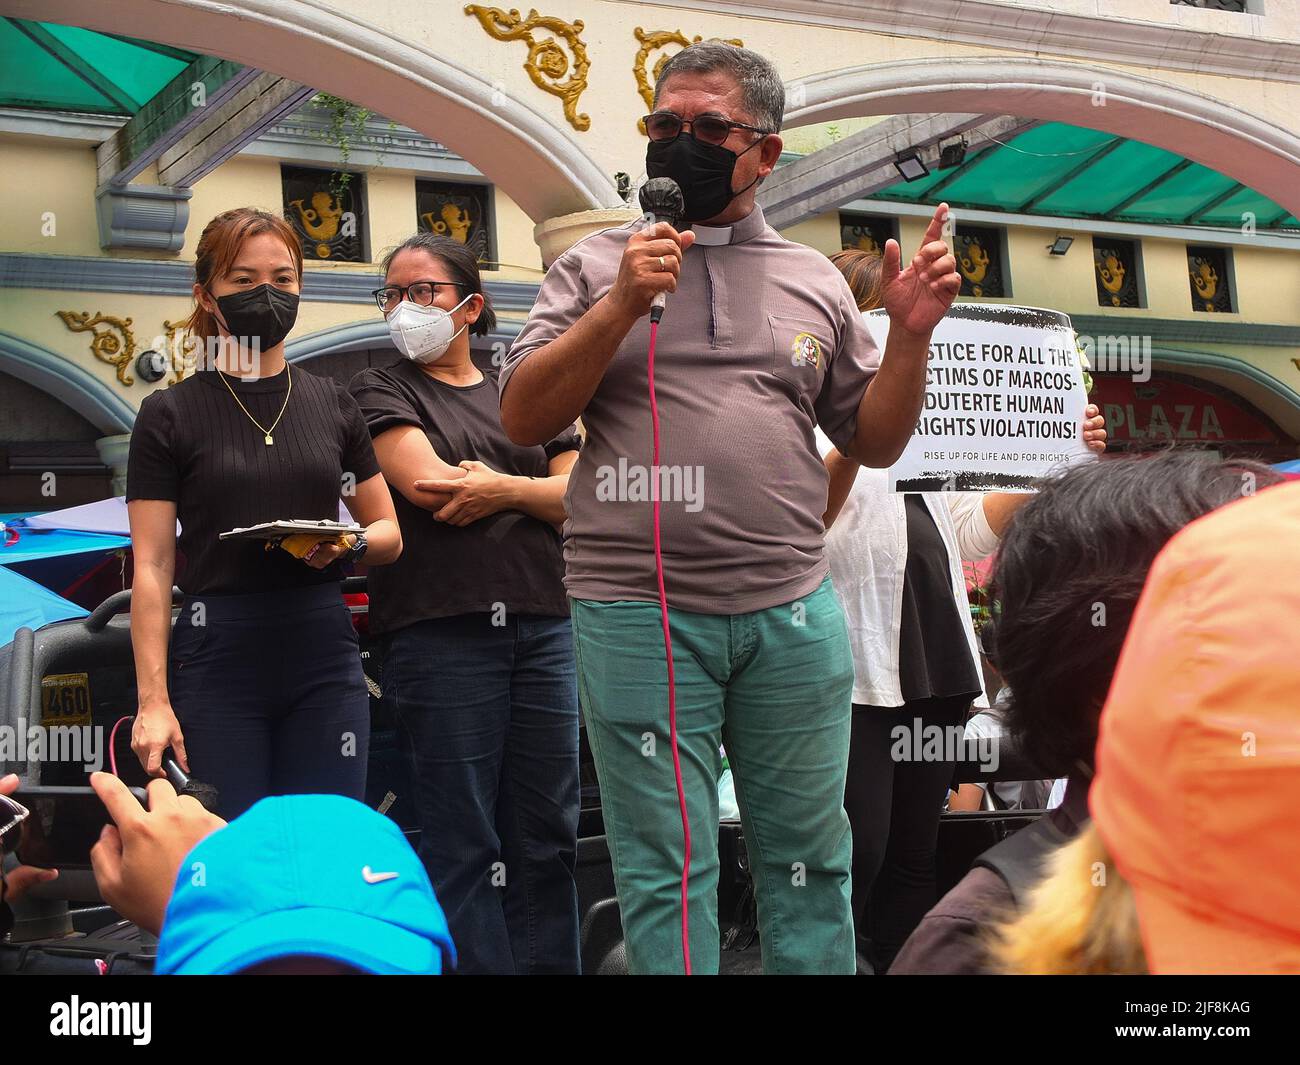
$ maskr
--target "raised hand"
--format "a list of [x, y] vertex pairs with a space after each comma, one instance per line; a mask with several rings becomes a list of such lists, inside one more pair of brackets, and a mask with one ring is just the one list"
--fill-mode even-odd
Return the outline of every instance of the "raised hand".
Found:
[[955, 258], [942, 236], [949, 205], [941, 202], [930, 222], [920, 248], [906, 268], [901, 270], [901, 250], [897, 241], [891, 239], [886, 242], [882, 267], [882, 290], [883, 304], [890, 317], [892, 329], [900, 329], [915, 336], [927, 337], [947, 312], [960, 288], [961, 278], [957, 271]]

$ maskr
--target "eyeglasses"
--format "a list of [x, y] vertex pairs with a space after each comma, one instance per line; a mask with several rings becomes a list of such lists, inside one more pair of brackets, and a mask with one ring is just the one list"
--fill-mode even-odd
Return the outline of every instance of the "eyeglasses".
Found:
[[437, 288], [447, 286], [459, 289], [464, 288], [462, 284], [455, 282], [427, 280], [415, 282], [408, 286], [386, 286], [371, 292], [380, 310], [386, 313], [396, 308], [404, 298], [419, 306], [432, 306]]
[[734, 129], [742, 129], [766, 136], [773, 132], [752, 125], [728, 120], [716, 116], [702, 115], [693, 120], [686, 120], [672, 112], [660, 111], [644, 116], [643, 122], [650, 140], [657, 142], [670, 142], [680, 136], [686, 126], [690, 126], [690, 136], [701, 143], [720, 145], [726, 141]]

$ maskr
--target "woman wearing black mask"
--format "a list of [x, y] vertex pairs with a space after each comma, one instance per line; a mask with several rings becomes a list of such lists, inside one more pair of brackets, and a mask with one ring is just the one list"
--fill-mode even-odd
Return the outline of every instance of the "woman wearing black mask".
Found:
[[[349, 611], [340, 597], [340, 562], [362, 558], [371, 564], [393, 561], [402, 551], [392, 500], [379, 469], [359, 407], [344, 388], [286, 364], [283, 344], [296, 319], [302, 276], [301, 244], [282, 218], [244, 207], [222, 214], [206, 226], [197, 247], [193, 312], [186, 329], [201, 346], [196, 374], [144, 399], [132, 432], [127, 491], [135, 569], [131, 623], [139, 696], [131, 743], [147, 773], [158, 776], [164, 751], [172, 748], [181, 766], [218, 789], [220, 814], [230, 819], [266, 795], [323, 791], [363, 798], [369, 737], [368, 699]], [[219, 540], [219, 532], [278, 519], [337, 519], [340, 497], [365, 531], [336, 540], [306, 540], [269, 548], [256, 540]], [[171, 591], [174, 580], [187, 593], [168, 649]], [[177, 546], [185, 563], [176, 577]]]

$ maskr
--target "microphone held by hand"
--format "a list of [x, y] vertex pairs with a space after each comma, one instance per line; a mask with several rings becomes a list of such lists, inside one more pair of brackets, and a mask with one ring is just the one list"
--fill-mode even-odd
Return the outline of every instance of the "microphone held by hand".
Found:
[[[650, 178], [639, 190], [639, 200], [646, 217], [652, 217], [655, 223], [666, 222], [675, 229], [679, 227], [685, 213], [684, 198], [680, 187], [676, 181], [667, 177]], [[666, 294], [661, 292], [654, 296], [651, 308], [650, 317], [652, 323], [658, 323], [662, 317], [666, 302]]]
[[183, 771], [173, 757], [166, 757], [163, 761], [163, 769], [178, 795], [188, 795], [194, 798], [207, 810], [212, 813], [217, 813], [218, 792], [215, 786], [199, 781]]

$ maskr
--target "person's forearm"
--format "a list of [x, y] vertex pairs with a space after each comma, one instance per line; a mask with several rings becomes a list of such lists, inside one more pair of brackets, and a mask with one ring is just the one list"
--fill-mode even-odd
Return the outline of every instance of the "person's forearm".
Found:
[[368, 564], [382, 565], [394, 561], [401, 554], [402, 544], [400, 530], [396, 522], [385, 518], [374, 521], [367, 526], [365, 532], [367, 543], [367, 550], [362, 560]]
[[139, 707], [144, 708], [169, 704], [167, 681], [167, 656], [170, 636], [172, 572], [160, 566], [137, 565], [132, 585], [130, 630], [135, 664]]
[[915, 429], [925, 393], [926, 365], [930, 335], [916, 336], [891, 325], [880, 367], [870, 382], [859, 405], [855, 437], [850, 448], [851, 456], [863, 465], [876, 468], [888, 467], [898, 459]]
[[516, 509], [554, 525], [562, 525], [568, 517], [563, 504], [568, 484], [568, 474], [535, 478], [516, 476], [509, 476], [507, 502], [503, 509]]
[[826, 509], [823, 516], [824, 527], [829, 530], [841, 511], [849, 495], [861, 465], [854, 459], [843, 456], [838, 450], [833, 448], [826, 456], [824, 462], [829, 474], [828, 495]]
[[429, 493], [416, 488], [416, 482], [423, 479], [434, 480], [458, 479], [465, 476], [465, 470], [444, 460], [433, 449], [422, 428], [414, 425], [401, 425], [383, 432], [374, 438], [375, 453], [384, 476], [394, 496], [398, 494], [417, 507], [435, 512], [443, 507], [451, 499], [448, 493]]
[[994, 534], [1001, 539], [1017, 511], [1033, 498], [1033, 493], [988, 492], [984, 495], [982, 503], [985, 518]]
[[524, 446], [540, 445], [556, 436], [578, 419], [592, 398], [609, 364], [638, 317], [621, 309], [606, 296], [599, 300], [563, 334], [532, 353], [515, 368], [501, 397], [501, 421], [506, 434], [514, 443]]

